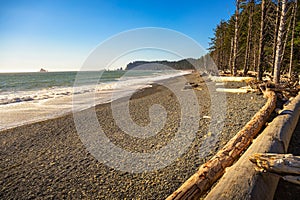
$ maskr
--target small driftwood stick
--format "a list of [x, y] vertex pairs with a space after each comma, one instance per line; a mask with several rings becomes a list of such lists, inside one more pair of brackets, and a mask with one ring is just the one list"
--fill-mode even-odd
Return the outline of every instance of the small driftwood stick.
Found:
[[300, 185], [300, 176], [296, 176], [300, 174], [300, 156], [294, 156], [291, 154], [283, 154], [261, 153], [257, 153], [255, 154], [254, 154], [249, 158], [252, 163], [256, 164], [256, 168], [254, 168], [258, 171], [276, 173], [274, 174], [279, 175], [285, 180]]
[[249, 158], [251, 162], [255, 163], [259, 171], [266, 171], [279, 174], [296, 174], [300, 175], [300, 156], [294, 156], [291, 154], [282, 154], [262, 153], [257, 153], [255, 154], [254, 154]]
[[209, 189], [213, 183], [217, 181], [224, 173], [226, 168], [232, 165], [234, 161], [238, 159], [240, 155], [251, 143], [254, 137], [258, 134], [261, 129], [265, 124], [270, 115], [276, 106], [276, 94], [272, 91], [268, 91], [263, 91], [265, 96], [269, 99], [267, 102], [243, 128], [212, 158], [207, 162], [202, 165], [195, 174], [190, 177], [185, 183], [168, 197], [167, 196], [167, 200], [190, 199], [199, 199], [203, 193]]
[[283, 179], [287, 181], [295, 184], [300, 185], [300, 176], [295, 176], [287, 175], [289, 176], [284, 176]]

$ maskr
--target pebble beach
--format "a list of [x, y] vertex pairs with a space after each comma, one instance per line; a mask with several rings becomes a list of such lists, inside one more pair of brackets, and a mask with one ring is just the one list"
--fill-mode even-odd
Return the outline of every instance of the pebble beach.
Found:
[[[210, 132], [211, 124], [217, 123], [211, 113], [211, 99], [220, 94], [208, 91], [209, 85], [215, 85], [215, 83], [204, 79], [193, 73], [185, 76], [186, 81], [198, 84], [197, 90], [191, 88], [197, 97], [200, 109], [199, 126], [193, 141], [186, 151], [169, 165], [157, 170], [134, 173], [118, 170], [108, 166], [99, 161], [88, 151], [78, 135], [72, 113], [60, 117], [1, 131], [0, 136], [1, 149], [0, 154], [0, 199], [29, 199], [34, 198], [51, 199], [55, 198], [88, 199], [164, 199], [174, 191], [197, 170], [199, 166], [209, 159], [237, 133], [266, 102], [263, 96], [254, 93], [238, 94], [227, 93], [225, 97], [226, 102], [225, 119], [222, 128], [217, 132]], [[145, 126], [150, 123], [148, 110], [152, 105], [159, 104], [166, 110], [167, 118], [162, 130], [155, 136], [147, 138], [137, 138], [130, 136], [122, 131], [115, 122], [112, 114], [111, 103], [101, 104], [83, 111], [81, 113], [95, 111], [100, 125], [108, 138], [119, 147], [131, 152], [152, 152], [168, 144], [180, 126], [180, 106], [177, 98], [172, 91], [158, 83], [153, 83], [151, 88], [145, 88], [133, 94], [130, 99], [129, 106], [130, 114], [133, 121], [140, 126]], [[244, 86], [244, 83], [228, 83], [223, 87], [235, 88]], [[178, 84], [183, 80], [176, 77], [164, 81], [170, 84]], [[124, 103], [122, 99], [117, 99], [115, 105], [122, 107]], [[207, 142], [213, 137], [218, 139], [214, 144]]]

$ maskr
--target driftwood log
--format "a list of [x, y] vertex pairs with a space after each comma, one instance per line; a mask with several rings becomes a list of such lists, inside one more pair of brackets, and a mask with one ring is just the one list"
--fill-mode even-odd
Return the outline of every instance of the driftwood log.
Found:
[[231, 77], [227, 76], [209, 76], [210, 79], [215, 82], [246, 82], [255, 80], [255, 78], [253, 77], [235, 77], [229, 76]]
[[211, 185], [215, 182], [224, 174], [226, 167], [231, 166], [244, 150], [249, 146], [253, 139], [259, 132], [266, 122], [272, 112], [276, 106], [276, 94], [272, 91], [265, 91], [264, 94], [266, 98], [268, 98], [267, 102], [243, 128], [212, 158], [207, 162], [200, 167], [197, 172], [193, 175], [180, 187], [167, 198], [167, 200], [180, 199], [199, 199], [200, 196], [211, 187]]
[[255, 153], [249, 158], [252, 163], [256, 164], [256, 169], [257, 171], [274, 173], [280, 175], [283, 179], [300, 185], [300, 156], [294, 156], [291, 154], [282, 154], [262, 153]]
[[263, 131], [252, 143], [251, 145], [235, 163], [231, 167], [227, 168], [225, 173], [214, 187], [210, 191], [205, 198], [205, 200], [224, 200], [233, 199], [240, 200], [238, 199], [249, 200], [256, 199], [273, 200], [274, 196], [280, 176], [269, 173], [261, 173], [256, 171], [253, 165], [249, 160], [249, 157], [258, 152], [265, 153], [265, 152], [274, 153], [279, 153], [283, 154], [287, 152], [292, 135], [297, 125], [300, 114], [300, 92], [288, 105], [284, 106], [282, 113], [273, 119]]
[[237, 89], [233, 88], [216, 88], [216, 91], [219, 92], [235, 93], [242, 93], [255, 92], [256, 90], [249, 88], [235, 88]]

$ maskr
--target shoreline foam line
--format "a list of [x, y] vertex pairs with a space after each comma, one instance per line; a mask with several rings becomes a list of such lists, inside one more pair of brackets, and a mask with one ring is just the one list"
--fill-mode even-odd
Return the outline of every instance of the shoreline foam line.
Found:
[[[77, 109], [78, 110], [73, 110], [73, 94], [46, 99], [43, 99], [35, 101], [27, 101], [16, 103], [0, 105], [0, 131], [18, 127], [23, 125], [35, 123], [51, 119], [57, 118], [62, 116], [67, 115], [73, 112], [78, 112], [99, 105], [104, 104], [129, 95], [129, 91], [135, 90], [136, 91], [147, 88], [154, 83], [159, 83], [159, 82], [178, 77], [187, 75], [191, 73], [190, 71], [178, 71], [179, 73], [174, 74], [170, 74], [152, 77], [146, 80], [142, 79], [134, 85], [133, 84], [129, 90], [122, 90], [111, 88], [111, 90], [91, 91], [89, 92], [95, 92], [95, 104], [93, 105], [87, 104], [83, 101], [83, 106]], [[117, 92], [113, 99], [111, 99], [111, 95], [113, 92]], [[89, 93], [83, 93], [79, 94], [74, 94], [83, 96]]]

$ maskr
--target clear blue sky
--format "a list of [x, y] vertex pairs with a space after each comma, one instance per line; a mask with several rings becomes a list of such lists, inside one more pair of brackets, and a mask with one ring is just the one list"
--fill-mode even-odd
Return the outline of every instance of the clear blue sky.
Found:
[[187, 0], [183, 1], [133, 0], [100, 0], [96, 1], [90, 0], [0, 0], [0, 72], [15, 71], [38, 71], [42, 66], [51, 71], [78, 70], [91, 51], [100, 43], [112, 36], [121, 32], [136, 28], [149, 27], [160, 27], [175, 30], [184, 34], [192, 38], [205, 48], [208, 48], [209, 37], [213, 37], [213, 29], [222, 19], [227, 20], [234, 11], [234, 0], [197, 0], [193, 1]]

